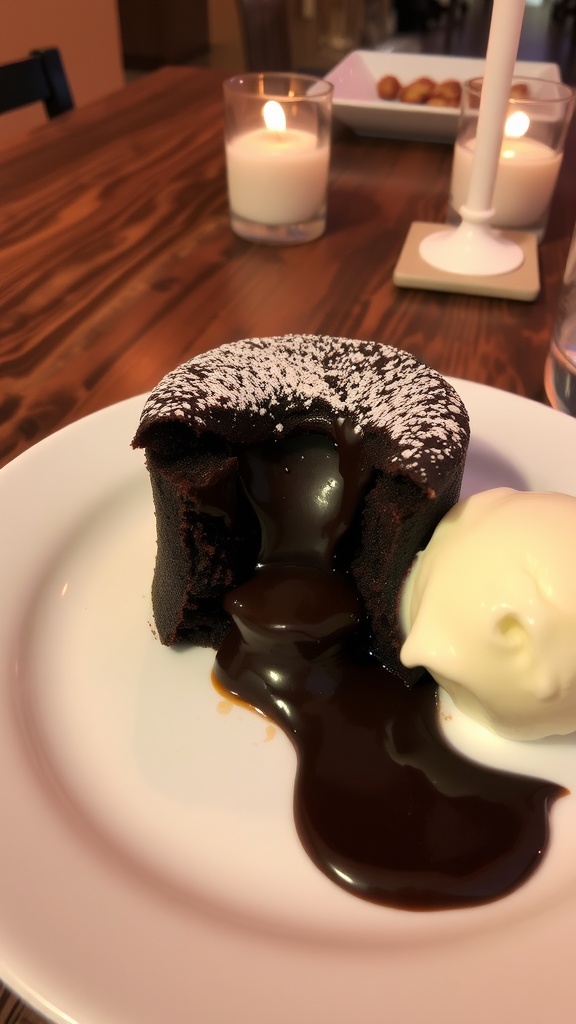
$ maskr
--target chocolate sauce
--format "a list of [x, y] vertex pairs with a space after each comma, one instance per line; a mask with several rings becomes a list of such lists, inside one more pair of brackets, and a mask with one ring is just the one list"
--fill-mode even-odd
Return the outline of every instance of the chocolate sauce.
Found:
[[484, 767], [465, 758], [448, 745], [437, 726], [436, 688], [429, 676], [411, 688], [360, 650], [356, 632], [363, 618], [360, 600], [347, 576], [334, 568], [338, 543], [349, 528], [367, 480], [354, 436], [345, 423], [339, 429], [338, 444], [322, 434], [299, 435], [248, 450], [240, 461], [241, 479], [263, 529], [259, 563], [253, 578], [227, 595], [225, 605], [234, 625], [216, 657], [215, 675], [231, 692], [264, 712], [290, 736], [299, 757], [293, 806], [297, 831], [310, 857], [334, 882], [365, 899], [410, 910], [430, 910], [475, 905], [493, 900], [515, 889], [538, 866], [548, 841], [548, 813], [551, 802], [565, 791], [555, 784]]

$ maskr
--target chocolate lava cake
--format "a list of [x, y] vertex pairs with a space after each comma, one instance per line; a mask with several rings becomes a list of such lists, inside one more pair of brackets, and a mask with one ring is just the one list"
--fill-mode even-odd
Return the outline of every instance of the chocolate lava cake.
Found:
[[247, 448], [300, 433], [323, 433], [341, 445], [344, 424], [355, 443], [354, 455], [366, 468], [362, 493], [352, 523], [337, 550], [338, 567], [353, 579], [365, 611], [367, 646], [385, 666], [409, 679], [415, 676], [401, 667], [398, 656], [401, 643], [397, 611], [399, 589], [415, 556], [428, 541], [437, 523], [458, 499], [469, 438], [468, 416], [462, 402], [447, 380], [408, 353], [379, 343], [310, 335], [289, 335], [238, 341], [201, 354], [166, 375], [152, 391], [144, 407], [133, 446], [144, 449], [152, 486], [157, 528], [157, 557], [152, 587], [153, 609], [159, 637], [164, 645], [186, 642], [219, 648], [231, 624], [222, 604], [225, 594], [252, 576], [258, 561], [261, 528], [241, 482], [237, 460]]

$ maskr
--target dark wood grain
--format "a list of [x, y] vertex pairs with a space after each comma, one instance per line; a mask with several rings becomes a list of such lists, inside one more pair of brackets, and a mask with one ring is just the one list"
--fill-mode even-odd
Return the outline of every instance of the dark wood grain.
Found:
[[[448, 146], [358, 138], [345, 129], [337, 133], [333, 149], [328, 230], [324, 238], [303, 247], [271, 248], [251, 245], [234, 236], [229, 229], [222, 133], [221, 78], [218, 72], [168, 68], [141, 79], [118, 94], [59, 119], [1, 154], [0, 168], [0, 464], [5, 463], [53, 431], [87, 413], [149, 389], [167, 370], [196, 353], [241, 337], [291, 332], [314, 332], [374, 339], [408, 349], [441, 371], [541, 399], [543, 368], [576, 209], [576, 138], [572, 131], [553, 206], [548, 236], [540, 248], [542, 291], [536, 303], [526, 303], [396, 289], [391, 278], [411, 220], [443, 221], [452, 155]], [[0, 986], [0, 1024], [37, 1024], [39, 1017]]]
[[42, 128], [31, 138], [5, 151], [0, 166], [0, 462], [5, 462], [57, 428], [86, 413], [150, 388], [168, 369], [197, 352], [245, 336], [304, 331], [372, 338], [407, 348], [442, 371], [541, 399], [543, 367], [575, 210], [573, 137], [556, 194], [548, 237], [541, 247], [542, 292], [533, 304], [397, 289], [390, 278], [412, 219], [442, 221], [445, 211], [451, 159], [450, 146], [360, 138], [342, 129], [333, 146], [328, 231], [323, 238], [306, 246], [275, 248], [250, 245], [233, 235], [229, 229], [222, 133], [221, 80], [218, 72], [171, 68], [147, 76], [117, 94]]

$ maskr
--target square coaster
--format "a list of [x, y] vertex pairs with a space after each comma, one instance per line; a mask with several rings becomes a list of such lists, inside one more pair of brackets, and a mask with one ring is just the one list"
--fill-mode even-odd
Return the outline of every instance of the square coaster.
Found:
[[524, 253], [524, 261], [520, 267], [507, 273], [491, 276], [478, 275], [474, 276], [454, 273], [434, 267], [420, 256], [419, 247], [422, 240], [428, 235], [448, 229], [448, 225], [414, 222], [411, 226], [393, 274], [393, 281], [399, 287], [507, 298], [523, 301], [535, 301], [540, 290], [537, 235], [533, 232], [511, 231], [501, 231], [502, 237], [509, 239], [521, 247]]

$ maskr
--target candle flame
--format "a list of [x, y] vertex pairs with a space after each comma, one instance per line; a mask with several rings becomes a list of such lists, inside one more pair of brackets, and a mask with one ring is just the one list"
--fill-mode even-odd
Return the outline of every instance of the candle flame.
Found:
[[281, 132], [286, 131], [286, 119], [284, 111], [280, 103], [273, 100], [265, 102], [262, 112], [266, 128], [272, 131]]
[[517, 110], [508, 117], [505, 124], [504, 135], [508, 138], [522, 138], [526, 133], [530, 124], [530, 119], [524, 111]]

